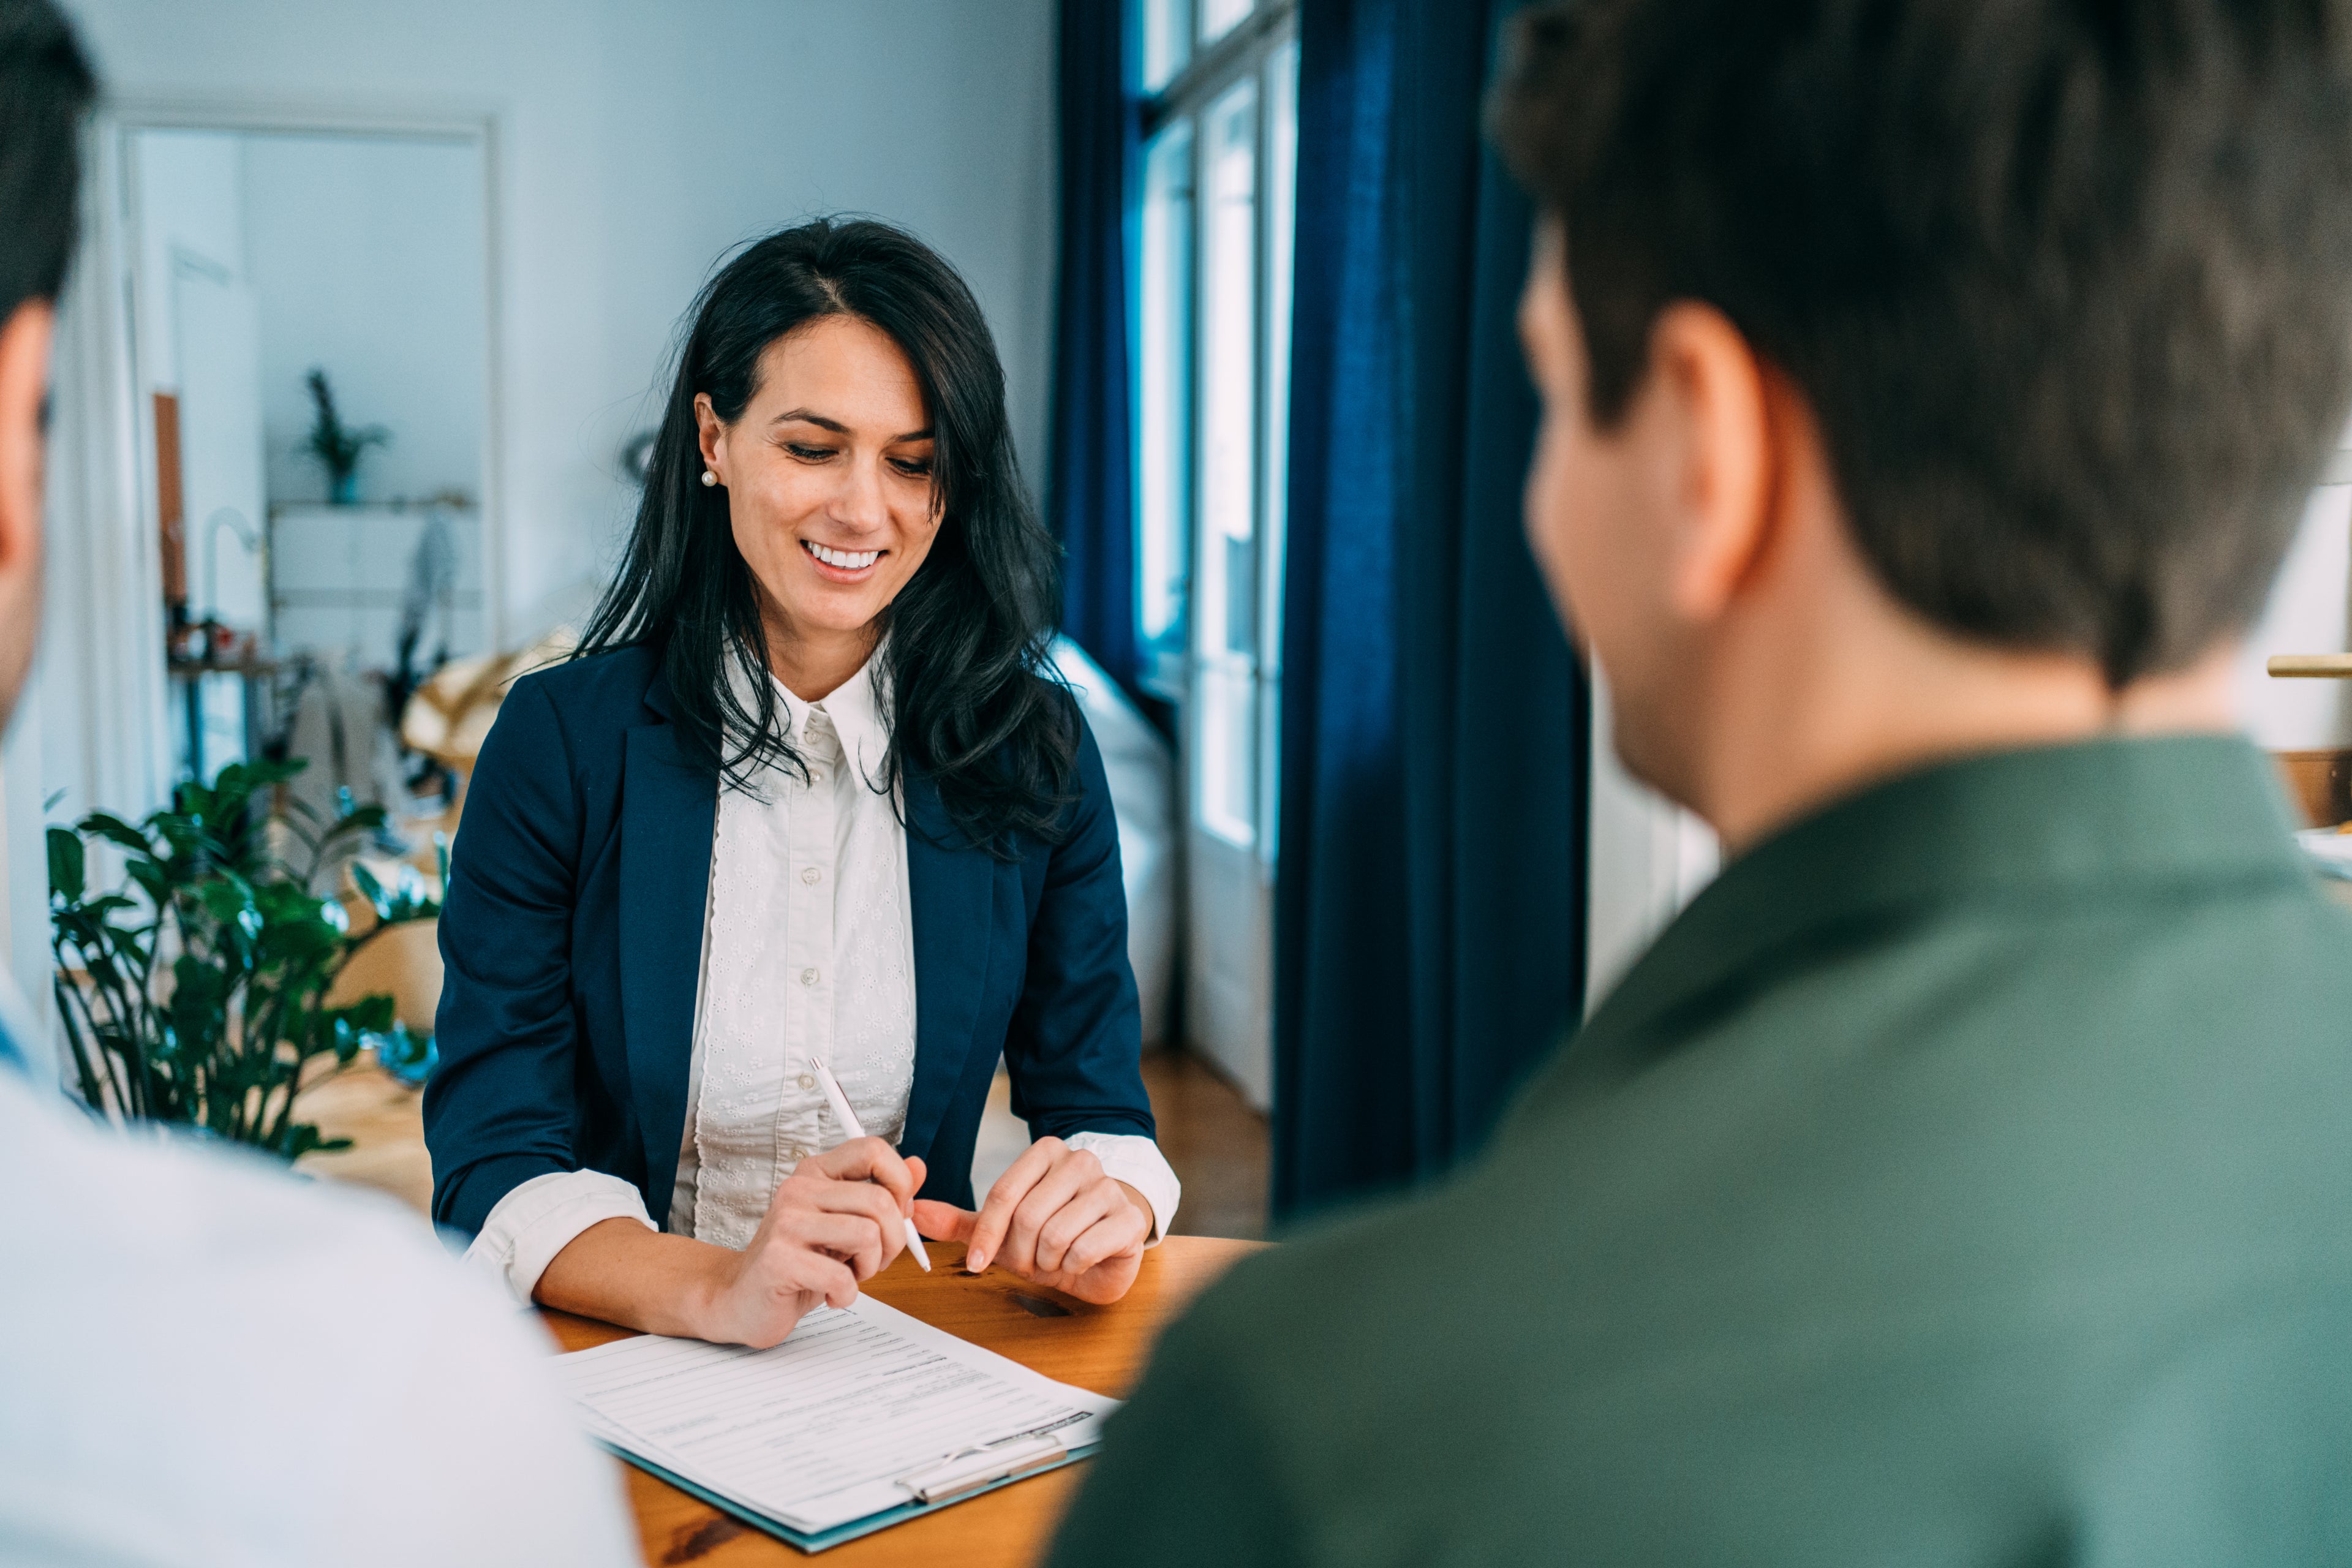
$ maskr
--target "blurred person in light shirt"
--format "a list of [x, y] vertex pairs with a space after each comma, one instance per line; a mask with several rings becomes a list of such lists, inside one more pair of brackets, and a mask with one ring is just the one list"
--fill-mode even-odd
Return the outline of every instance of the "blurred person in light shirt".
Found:
[[[40, 1027], [23, 995], [0, 983], [0, 1562], [14, 1563], [217, 1564], [559, 1562], [598, 1566], [635, 1561], [613, 1469], [579, 1434], [528, 1325], [441, 1253], [423, 1224], [357, 1194], [304, 1185], [257, 1162], [107, 1132], [78, 1114], [33, 1069]], [[15, 709], [34, 657], [41, 598], [42, 435], [54, 310], [76, 235], [77, 139], [96, 83], [70, 29], [47, 0], [0, 0], [0, 724]]]

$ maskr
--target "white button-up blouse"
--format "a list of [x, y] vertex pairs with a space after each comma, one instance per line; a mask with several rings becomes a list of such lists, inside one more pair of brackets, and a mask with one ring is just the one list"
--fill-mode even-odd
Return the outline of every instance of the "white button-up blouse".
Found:
[[[844, 1141], [811, 1068], [827, 1065], [866, 1131], [894, 1143], [902, 1131], [912, 1084], [916, 1036], [912, 923], [904, 826], [883, 781], [888, 734], [875, 662], [822, 701], [809, 704], [776, 682], [778, 704], [808, 775], [769, 765], [745, 788], [720, 788], [707, 900], [685, 1125], [668, 1218], [670, 1231], [740, 1249], [753, 1237], [773, 1192], [799, 1160]], [[654, 1228], [636, 1186], [604, 1172], [544, 1173], [513, 1188], [491, 1209], [467, 1258], [494, 1273], [526, 1305], [545, 1267], [577, 1235], [606, 1218], [627, 1217]], [[1066, 1142], [1095, 1153], [1108, 1173], [1141, 1192], [1152, 1210], [1151, 1241], [1164, 1237], [1181, 1195], [1180, 1184], [1151, 1138], [1082, 1131]]]

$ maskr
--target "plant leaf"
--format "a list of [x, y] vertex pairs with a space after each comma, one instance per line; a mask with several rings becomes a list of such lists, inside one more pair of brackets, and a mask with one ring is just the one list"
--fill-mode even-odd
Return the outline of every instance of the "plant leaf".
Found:
[[51, 826], [46, 834], [51, 898], [70, 904], [81, 901], [86, 889], [86, 852], [79, 836], [65, 827]]
[[315, 1124], [300, 1123], [290, 1126], [287, 1131], [284, 1145], [278, 1152], [289, 1162], [296, 1160], [310, 1152], [333, 1152], [348, 1149], [353, 1145], [350, 1138], [324, 1139]]
[[131, 862], [126, 872], [148, 897], [152, 906], [161, 911], [171, 900], [172, 886], [169, 876], [162, 863], [152, 859], [141, 859]]
[[374, 911], [380, 921], [389, 921], [390, 900], [379, 879], [362, 862], [355, 860], [349, 865], [349, 872], [355, 888]]
[[142, 857], [152, 855], [153, 846], [147, 834], [110, 813], [94, 812], [84, 816], [77, 826], [80, 833], [106, 838]]
[[352, 1029], [362, 1034], [383, 1033], [394, 1026], [396, 1010], [396, 999], [388, 994], [372, 994], [333, 1012], [340, 1021], [347, 1022]]

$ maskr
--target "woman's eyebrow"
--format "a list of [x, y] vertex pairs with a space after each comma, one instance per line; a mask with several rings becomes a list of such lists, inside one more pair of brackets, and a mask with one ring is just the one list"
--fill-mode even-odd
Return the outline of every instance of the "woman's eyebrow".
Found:
[[[798, 408], [780, 414], [772, 421], [772, 425], [796, 422], [809, 423], [836, 434], [850, 435], [852, 431], [839, 422], [804, 408]], [[927, 426], [920, 429], [892, 437], [889, 444], [934, 439], [934, 430]]]

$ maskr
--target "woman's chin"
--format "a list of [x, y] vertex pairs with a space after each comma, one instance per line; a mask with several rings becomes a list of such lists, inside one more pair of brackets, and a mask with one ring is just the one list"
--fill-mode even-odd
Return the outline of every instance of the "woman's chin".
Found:
[[798, 584], [802, 591], [782, 600], [789, 622], [795, 629], [808, 635], [836, 636], [860, 631], [870, 626], [887, 601], [872, 581], [851, 584], [819, 582]]

